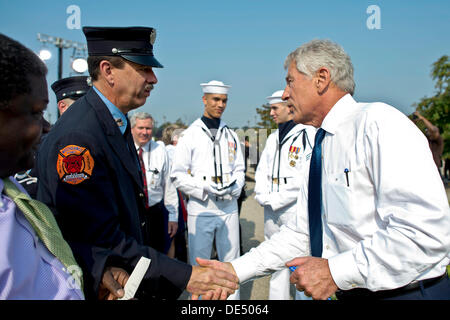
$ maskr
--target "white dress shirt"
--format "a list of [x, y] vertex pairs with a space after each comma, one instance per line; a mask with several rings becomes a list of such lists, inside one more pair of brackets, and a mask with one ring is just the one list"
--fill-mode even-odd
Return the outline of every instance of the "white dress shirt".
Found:
[[[340, 99], [325, 117], [321, 127], [327, 132], [322, 144], [322, 186], [323, 258], [327, 258], [333, 279], [340, 289], [346, 290], [358, 287], [367, 288], [373, 291], [397, 288], [417, 280], [432, 278], [443, 274], [449, 262], [450, 236], [450, 213], [448, 201], [442, 181], [434, 163], [426, 138], [408, 118], [396, 109], [383, 103], [357, 103], [349, 94]], [[308, 229], [307, 188], [308, 175], [305, 175], [299, 194], [297, 220], [295, 224], [283, 226], [280, 232], [232, 263], [241, 281], [266, 274], [271, 270], [283, 267], [285, 262], [293, 258], [310, 254]], [[344, 169], [349, 170], [347, 179]]]
[[[0, 300], [83, 300], [84, 296], [72, 277], [60, 260], [53, 255], [42, 242], [23, 213], [9, 197], [4, 194], [4, 183], [0, 178]], [[22, 186], [14, 179], [10, 178], [20, 191], [26, 193]]]
[[[152, 206], [164, 199], [164, 204], [169, 213], [169, 221], [174, 222], [178, 222], [178, 198], [177, 191], [170, 179], [170, 165], [167, 153], [164, 145], [151, 140], [141, 148], [143, 149], [143, 155], [142, 155], [145, 168], [148, 194], [149, 201], [148, 205]], [[136, 149], [139, 151], [139, 146], [136, 145]]]

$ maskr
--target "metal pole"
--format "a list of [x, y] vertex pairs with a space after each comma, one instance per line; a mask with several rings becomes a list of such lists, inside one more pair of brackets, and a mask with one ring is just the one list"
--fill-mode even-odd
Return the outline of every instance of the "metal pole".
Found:
[[[64, 38], [55, 37], [39, 33], [37, 35], [39, 41], [44, 44], [48, 43], [53, 44], [58, 48], [58, 61], [57, 80], [62, 79], [63, 75], [63, 50], [69, 48], [80, 48], [86, 51], [87, 49], [86, 44], [63, 39]], [[59, 113], [57, 110], [57, 118], [59, 118]]]
[[[58, 46], [58, 75], [57, 79], [59, 80], [62, 79], [63, 59], [63, 46], [61, 45], [62, 46]], [[57, 119], [59, 119], [60, 115], [58, 107], [57, 110]]]
[[64, 47], [60, 46], [58, 48], [58, 80], [62, 79], [63, 60], [63, 48]]

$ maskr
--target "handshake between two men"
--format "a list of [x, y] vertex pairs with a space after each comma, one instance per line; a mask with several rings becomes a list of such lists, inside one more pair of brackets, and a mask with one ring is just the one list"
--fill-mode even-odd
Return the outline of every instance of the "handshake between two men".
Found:
[[[228, 265], [222, 262], [197, 258], [198, 266], [192, 266], [192, 273], [186, 288], [187, 291], [192, 294], [192, 299], [197, 301], [201, 295], [203, 300], [225, 300], [239, 288], [239, 280], [230, 264]], [[99, 287], [98, 300], [115, 300], [125, 297], [125, 286], [131, 276], [123, 269], [115, 267], [107, 267], [103, 273], [102, 280]]]
[[[332, 277], [329, 267], [327, 259], [308, 256], [298, 257], [286, 262], [285, 266], [297, 268], [291, 273], [290, 282], [295, 285], [296, 289], [304, 292], [306, 296], [311, 297], [316, 300], [326, 300], [334, 294], [338, 288]], [[237, 289], [234, 285], [238, 284], [239, 280], [233, 266], [230, 262], [222, 262], [215, 260], [211, 260], [196, 258], [197, 263], [203, 268], [211, 268], [217, 272], [222, 271], [226, 274], [219, 274], [225, 276], [228, 281], [224, 279], [218, 281], [216, 285], [210, 286], [203, 286], [202, 300], [212, 300], [225, 299], [234, 292], [233, 287]], [[192, 293], [192, 300], [198, 299], [200, 295]], [[190, 290], [188, 284], [188, 291], [194, 292]]]
[[[202, 300], [225, 300], [239, 288], [239, 280], [231, 263], [214, 260], [210, 260], [199, 258], [195, 258], [199, 266], [193, 266], [192, 273], [186, 289], [191, 295], [192, 300], [197, 300], [201, 297]], [[325, 300], [332, 295], [338, 289], [330, 273], [327, 259], [312, 257], [298, 257], [286, 263], [287, 267], [295, 266], [299, 267], [291, 276], [290, 282], [296, 286], [297, 290], [304, 291], [306, 295], [316, 299]], [[99, 299], [104, 299], [111, 300], [120, 298], [125, 294], [123, 289], [129, 277], [125, 270], [118, 268], [111, 268], [104, 274], [100, 288]]]

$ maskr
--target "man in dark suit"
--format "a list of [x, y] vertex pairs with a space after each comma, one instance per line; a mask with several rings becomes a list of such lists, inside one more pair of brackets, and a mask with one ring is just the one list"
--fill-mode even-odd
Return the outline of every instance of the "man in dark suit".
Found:
[[39, 185], [37, 197], [53, 210], [64, 236], [72, 247], [75, 257], [84, 271], [87, 297], [97, 296], [104, 265], [115, 265], [131, 273], [142, 255], [152, 260], [137, 294], [137, 298], [174, 299], [185, 289], [196, 295], [214, 291], [207, 297], [224, 298], [237, 288], [237, 278], [223, 271], [192, 266], [169, 258], [148, 246], [145, 231], [145, 209], [142, 177], [126, 113], [143, 105], [157, 81], [152, 67], [163, 67], [153, 56], [153, 45], [156, 34], [154, 29], [141, 27], [117, 28], [83, 27], [87, 39], [89, 56], [88, 63], [93, 87], [68, 110], [57, 122], [40, 148], [38, 160]]

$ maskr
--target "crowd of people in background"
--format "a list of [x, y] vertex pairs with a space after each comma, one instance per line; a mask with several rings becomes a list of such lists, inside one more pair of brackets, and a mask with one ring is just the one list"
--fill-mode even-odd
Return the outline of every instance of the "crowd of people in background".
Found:
[[[203, 109], [197, 111], [200, 117], [188, 126], [166, 125], [158, 142], [153, 135], [154, 120], [150, 113], [135, 111], [146, 102], [158, 80], [153, 69], [163, 67], [153, 54], [156, 30], [146, 27], [83, 27], [89, 53], [88, 61], [90, 77], [69, 77], [55, 82], [51, 87], [57, 98], [59, 118], [52, 127], [43, 117], [48, 101], [45, 64], [31, 51], [15, 40], [0, 33], [0, 62], [3, 80], [0, 97], [0, 299], [116, 299], [125, 296], [124, 287], [142, 256], [152, 260], [134, 297], [146, 300], [177, 299], [185, 289], [193, 299], [240, 299], [239, 284], [272, 273], [269, 299], [290, 299], [290, 283], [296, 287], [295, 299], [450, 299], [450, 281], [446, 273], [450, 255], [450, 210], [442, 179], [448, 179], [449, 159], [442, 160], [443, 141], [438, 128], [418, 112], [409, 119], [393, 107], [383, 103], [360, 103], [354, 100], [353, 66], [349, 57], [339, 45], [327, 40], [314, 40], [304, 44], [288, 55], [285, 63], [286, 87], [267, 97], [271, 115], [278, 128], [267, 139], [258, 161], [255, 174], [255, 199], [264, 209], [264, 242], [244, 255], [239, 217], [245, 197], [245, 179], [251, 146], [247, 138], [241, 139], [223, 119], [232, 86], [214, 80], [201, 84]], [[211, 260], [213, 250], [218, 260]]]

